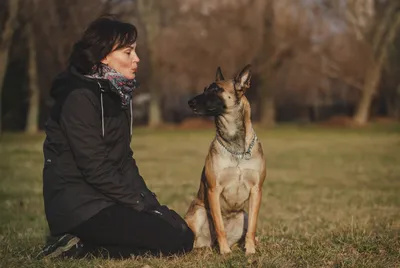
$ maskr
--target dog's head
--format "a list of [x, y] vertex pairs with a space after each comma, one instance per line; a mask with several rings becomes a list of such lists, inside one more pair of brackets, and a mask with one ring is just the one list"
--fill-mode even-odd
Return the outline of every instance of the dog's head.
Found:
[[216, 116], [221, 115], [232, 109], [240, 104], [243, 98], [247, 98], [244, 95], [246, 91], [250, 86], [251, 74], [250, 65], [246, 65], [238, 74], [234, 79], [226, 80], [224, 78], [221, 69], [218, 67], [215, 81], [205, 88], [203, 93], [194, 97], [188, 101], [189, 106], [196, 114], [210, 116]]

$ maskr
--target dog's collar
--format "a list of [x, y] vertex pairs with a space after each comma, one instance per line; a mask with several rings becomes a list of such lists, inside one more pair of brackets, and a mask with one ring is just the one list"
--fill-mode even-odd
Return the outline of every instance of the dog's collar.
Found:
[[216, 134], [216, 139], [221, 146], [227, 151], [233, 155], [241, 159], [249, 160], [250, 159], [252, 155], [251, 152], [257, 138], [256, 134], [253, 129], [253, 138], [248, 148], [245, 152], [235, 152], [229, 149], [223, 144], [218, 136], [218, 134]]

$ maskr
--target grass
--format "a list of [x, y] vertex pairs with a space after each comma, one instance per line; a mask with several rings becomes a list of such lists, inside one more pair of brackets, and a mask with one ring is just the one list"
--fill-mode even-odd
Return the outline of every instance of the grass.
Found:
[[[267, 155], [267, 179], [263, 188], [263, 198], [258, 225], [259, 243], [255, 257], [245, 258], [243, 250], [236, 248], [230, 256], [222, 257], [214, 250], [196, 250], [180, 258], [138, 257], [123, 261], [107, 260], [35, 260], [34, 256], [43, 245], [47, 227], [43, 210], [41, 174], [43, 161], [42, 152], [43, 134], [28, 137], [21, 134], [11, 133], [3, 135], [0, 146], [0, 267], [142, 267], [146, 265], [153, 267], [383, 267], [400, 267], [400, 132], [398, 127], [390, 129], [381, 127], [353, 130], [330, 130], [313, 127], [299, 128], [286, 126], [271, 130], [256, 130]], [[180, 214], [184, 214], [198, 187], [200, 173], [209, 144], [215, 134], [210, 130], [193, 131], [185, 130], [158, 131], [143, 129], [135, 129], [132, 144], [140, 170], [150, 188], [156, 192], [161, 202], [173, 208]]]

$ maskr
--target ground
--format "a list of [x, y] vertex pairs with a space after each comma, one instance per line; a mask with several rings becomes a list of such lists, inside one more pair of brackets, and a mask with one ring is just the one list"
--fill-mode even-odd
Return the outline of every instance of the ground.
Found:
[[[263, 187], [263, 197], [258, 225], [259, 242], [256, 255], [247, 259], [242, 249], [236, 247], [230, 256], [221, 257], [216, 250], [196, 250], [180, 258], [138, 257], [123, 261], [107, 260], [35, 260], [34, 256], [43, 245], [47, 227], [43, 210], [41, 173], [43, 164], [42, 147], [44, 135], [29, 136], [13, 133], [2, 134], [0, 147], [0, 267], [142, 267], [146, 265], [153, 267], [400, 267], [400, 127], [376, 126], [360, 129], [330, 129], [322, 127], [305, 127], [281, 126], [272, 130], [256, 129], [267, 159], [267, 178]], [[141, 173], [149, 186], [158, 196], [161, 202], [174, 209], [183, 216], [197, 190], [201, 171], [209, 144], [214, 136], [214, 129], [184, 129], [176, 130], [172, 129], [160, 130], [135, 129], [132, 144]]]

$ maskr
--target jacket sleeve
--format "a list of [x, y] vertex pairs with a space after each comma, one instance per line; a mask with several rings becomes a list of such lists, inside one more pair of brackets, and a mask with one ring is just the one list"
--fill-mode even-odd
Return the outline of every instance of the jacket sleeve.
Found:
[[67, 98], [63, 106], [60, 119], [60, 125], [67, 138], [76, 163], [78, 168], [82, 173], [87, 183], [106, 196], [116, 201], [141, 210], [144, 204], [141, 204], [140, 196], [133, 188], [132, 180], [123, 176], [111, 162], [108, 158], [106, 149], [101, 134], [101, 119], [94, 103], [88, 95], [93, 93], [82, 90], [74, 90]]

